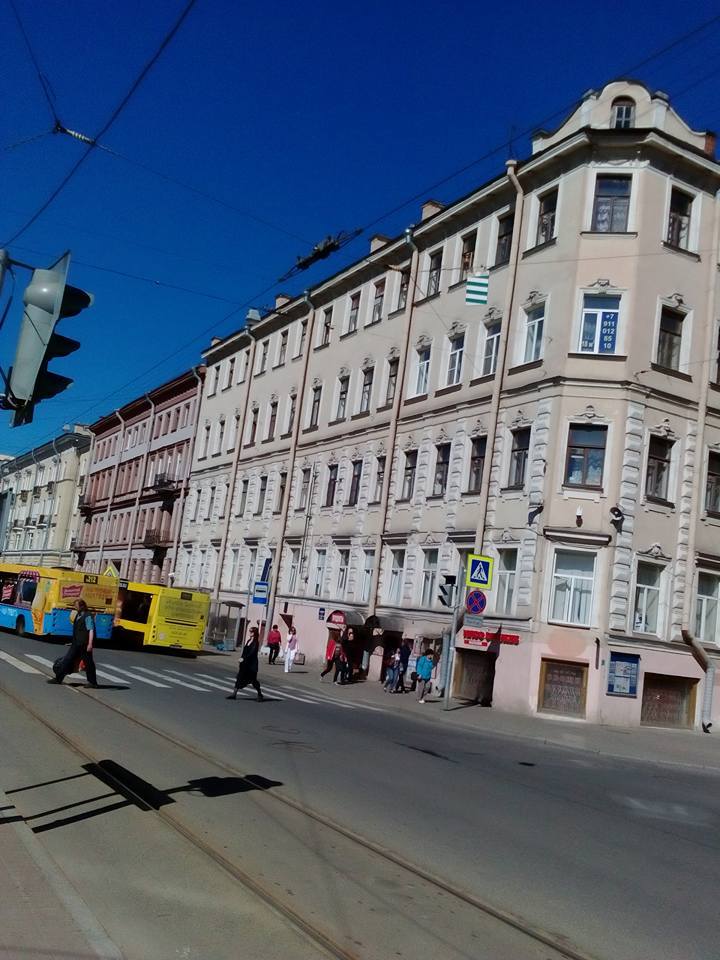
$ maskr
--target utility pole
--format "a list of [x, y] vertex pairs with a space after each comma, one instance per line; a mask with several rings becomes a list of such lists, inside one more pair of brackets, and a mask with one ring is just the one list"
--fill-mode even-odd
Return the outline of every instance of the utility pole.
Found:
[[443, 710], [450, 710], [451, 685], [455, 654], [455, 641], [457, 633], [461, 598], [464, 593], [463, 587], [464, 581], [464, 571], [461, 563], [455, 584], [452, 626], [445, 658]]

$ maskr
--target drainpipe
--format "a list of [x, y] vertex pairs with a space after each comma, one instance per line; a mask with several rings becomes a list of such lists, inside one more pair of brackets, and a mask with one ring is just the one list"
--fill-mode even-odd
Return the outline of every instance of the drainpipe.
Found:
[[419, 249], [414, 240], [414, 227], [405, 229], [405, 241], [412, 251], [406, 313], [405, 337], [400, 355], [396, 392], [394, 397], [389, 428], [385, 469], [381, 496], [379, 529], [376, 539], [375, 559], [368, 602], [368, 618], [375, 615], [377, 606], [379, 581], [382, 561], [383, 536], [387, 526], [390, 486], [390, 482], [394, 466], [395, 447], [402, 401], [406, 391], [407, 360], [410, 348], [413, 316], [417, 289], [419, 266]]
[[182, 529], [182, 520], [189, 487], [189, 483], [195, 448], [198, 436], [198, 429], [202, 395], [203, 379], [198, 372], [198, 368], [193, 367], [192, 372], [196, 379], [196, 389], [194, 419], [191, 442], [188, 446], [189, 457], [186, 461], [187, 465], [178, 501], [177, 515], [175, 519], [176, 527], [171, 559], [169, 577], [172, 586], [174, 585], [177, 557]]
[[[150, 395], [146, 393], [145, 397], [151, 408], [145, 451], [142, 457], [138, 480], [138, 488], [134, 502], [132, 520], [130, 526], [126, 556], [126, 577], [130, 580], [130, 562], [138, 526], [139, 516], [139, 506], [140, 498], [145, 487], [147, 462], [153, 437], [156, 406]], [[116, 471], [119, 473], [119, 463]]]
[[[117, 454], [114, 472], [108, 497], [108, 502], [101, 531], [98, 562], [98, 573], [100, 573], [104, 554], [104, 549], [109, 523], [110, 508], [115, 495], [120, 465], [123, 451], [126, 422], [123, 418], [118, 408], [115, 413], [121, 425]], [[93, 434], [93, 442], [91, 448], [91, 456], [95, 446], [96, 436]], [[88, 489], [90, 485], [90, 472], [88, 469], [87, 483]]]
[[[312, 303], [309, 291], [305, 291], [304, 299], [310, 311], [306, 341], [306, 354], [304, 360], [300, 384], [298, 389], [295, 414], [288, 465], [288, 480], [283, 500], [276, 557], [272, 566], [271, 581], [268, 599], [266, 624], [272, 625], [275, 617], [275, 604], [289, 512], [290, 497], [295, 469], [299, 434], [304, 412], [305, 391], [314, 335], [315, 323], [317, 312]], [[309, 501], [308, 510], [312, 509]]]
[[504, 382], [510, 330], [518, 270], [520, 241], [524, 208], [524, 192], [516, 174], [517, 160], [508, 160], [506, 164], [507, 175], [516, 192], [515, 213], [509, 263], [509, 280], [506, 290], [496, 372], [489, 414], [489, 426], [486, 445], [486, 463], [482, 479], [478, 509], [479, 521], [475, 539], [475, 552], [482, 552], [486, 526], [486, 517], [494, 450], [497, 434], [500, 400]]

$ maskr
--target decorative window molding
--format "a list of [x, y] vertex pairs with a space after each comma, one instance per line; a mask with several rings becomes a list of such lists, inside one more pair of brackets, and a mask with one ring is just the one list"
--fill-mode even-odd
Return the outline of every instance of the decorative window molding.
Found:
[[646, 549], [637, 551], [638, 555], [668, 562], [673, 558], [665, 554], [660, 544], [656, 542]]
[[487, 435], [487, 430], [484, 423], [481, 419], [478, 419], [471, 428], [468, 435], [472, 438]]
[[399, 359], [400, 353], [398, 346], [392, 346], [387, 354], [387, 360], [391, 361]]
[[415, 449], [417, 448], [417, 444], [413, 436], [414, 435], [408, 435], [405, 439], [403, 447], [404, 451]]
[[428, 348], [432, 346], [432, 338], [426, 334], [421, 334], [415, 342], [415, 349], [419, 351]]
[[548, 541], [557, 543], [573, 545], [584, 545], [590, 547], [603, 547], [609, 545], [612, 539], [610, 535], [599, 532], [583, 531], [570, 528], [554, 527], [544, 527], [543, 534]]
[[448, 338], [452, 340], [466, 333], [467, 331], [467, 325], [456, 320], [451, 325], [448, 329], [447, 334]]
[[593, 287], [605, 290], [618, 290], [619, 288], [614, 285], [610, 279], [606, 278], [597, 278], [596, 280], [586, 285], [587, 288], [593, 288]]
[[536, 290], [531, 290], [523, 306], [526, 310], [536, 307], [543, 303], [547, 298], [547, 296]]
[[670, 425], [670, 421], [666, 418], [661, 424], [650, 428], [650, 434], [662, 437], [666, 439], [674, 441], [678, 439], [677, 435]]
[[375, 364], [374, 358], [369, 357], [365, 357], [361, 364], [361, 370], [366, 371], [374, 368]]
[[338, 376], [340, 378], [350, 377], [350, 371], [348, 367], [344, 366], [339, 369]]
[[526, 417], [523, 410], [520, 409], [512, 421], [508, 425], [510, 430], [514, 430], [532, 426], [532, 420]]

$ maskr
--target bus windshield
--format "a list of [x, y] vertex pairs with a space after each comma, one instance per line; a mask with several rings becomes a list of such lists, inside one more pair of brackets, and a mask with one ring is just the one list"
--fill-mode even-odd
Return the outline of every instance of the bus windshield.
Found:
[[118, 619], [124, 620], [140, 624], [147, 624], [149, 616], [152, 598], [150, 594], [140, 591], [133, 590], [129, 588], [120, 588], [118, 598]]

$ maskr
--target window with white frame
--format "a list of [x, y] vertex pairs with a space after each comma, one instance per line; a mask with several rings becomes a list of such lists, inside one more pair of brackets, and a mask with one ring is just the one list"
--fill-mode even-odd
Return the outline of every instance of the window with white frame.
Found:
[[364, 370], [361, 389], [359, 412], [364, 414], [370, 410], [374, 375], [374, 368], [371, 367]]
[[467, 493], [480, 493], [481, 486], [486, 454], [487, 438], [485, 436], [472, 438], [471, 445]]
[[667, 502], [669, 491], [669, 485], [672, 460], [673, 441], [667, 438], [650, 435], [645, 490], [647, 498]]
[[607, 440], [607, 426], [592, 424], [573, 424], [569, 427], [564, 485], [585, 488], [602, 488], [605, 455]]
[[716, 515], [720, 515], [720, 453], [714, 451], [710, 451], [708, 457], [708, 461], [705, 494], [705, 509], [708, 514]]
[[310, 468], [305, 468], [301, 470], [300, 483], [300, 488], [298, 498], [298, 504], [297, 509], [302, 510], [306, 509], [308, 505], [309, 493], [311, 478], [311, 472]]
[[593, 232], [618, 233], [627, 232], [629, 216], [632, 177], [628, 175], [598, 174], [596, 180], [592, 222], [592, 228]]
[[595, 573], [595, 554], [565, 550], [556, 550], [554, 558], [550, 611], [550, 619], [556, 622], [584, 626], [590, 626], [592, 613], [593, 586]]
[[205, 458], [208, 456], [211, 431], [211, 424], [207, 424], [204, 426], [201, 450], [199, 458]]
[[323, 316], [323, 320], [320, 333], [319, 346], [326, 346], [330, 344], [332, 328], [333, 308], [331, 307], [324, 310]]
[[511, 615], [514, 611], [515, 583], [518, 553], [517, 549], [507, 548], [498, 551], [498, 561], [495, 576], [495, 615]]
[[589, 294], [585, 294], [583, 298], [580, 332], [579, 352], [594, 354], [612, 354], [616, 353], [620, 302], [620, 296], [608, 296]]
[[666, 241], [669, 245], [681, 249], [688, 249], [690, 241], [690, 227], [693, 202], [693, 196], [678, 188], [672, 187], [671, 192], [670, 206]]
[[682, 349], [683, 325], [685, 314], [664, 304], [661, 309], [658, 338], [657, 357], [657, 364], [668, 369], [676, 370], [680, 369]]
[[264, 510], [266, 498], [268, 482], [268, 476], [263, 474], [260, 478], [258, 490], [257, 506], [255, 512], [255, 516], [261, 516]]
[[539, 245], [546, 243], [553, 239], [555, 235], [556, 216], [558, 196], [558, 189], [556, 188], [541, 195], [538, 200], [538, 218], [535, 242]]
[[236, 516], [243, 517], [246, 511], [248, 495], [249, 483], [249, 479], [245, 478], [241, 482], [239, 503]]
[[460, 257], [460, 266], [458, 282], [466, 280], [473, 270], [473, 266], [476, 242], [478, 232], [474, 231], [462, 237], [462, 243]]
[[328, 475], [325, 501], [324, 506], [329, 507], [334, 506], [337, 487], [338, 475], [338, 464], [330, 464], [328, 467]]
[[376, 458], [375, 485], [373, 499], [369, 502], [378, 503], [381, 501], [382, 491], [384, 481], [386, 464], [386, 460], [385, 456], [379, 456]]
[[615, 129], [628, 129], [634, 127], [635, 123], [635, 102], [629, 98], [617, 98], [613, 101], [612, 108], [611, 126]]
[[212, 367], [208, 379], [208, 385], [207, 392], [208, 396], [212, 396], [216, 393], [220, 371], [220, 365], [218, 364]]
[[448, 360], [447, 380], [446, 382], [448, 386], [460, 383], [462, 376], [462, 372], [465, 341], [465, 334], [461, 333], [450, 339], [450, 348]]
[[362, 576], [360, 580], [358, 598], [360, 602], [367, 602], [370, 596], [375, 560], [375, 550], [363, 550], [363, 563]]
[[354, 506], [358, 504], [363, 466], [363, 460], [357, 460], [352, 462], [352, 468], [350, 488], [347, 504], [349, 506]]
[[432, 492], [432, 497], [444, 497], [446, 493], [447, 487], [450, 461], [451, 443], [443, 443], [436, 446], [436, 458]]
[[308, 321], [306, 317], [300, 322], [298, 334], [296, 357], [303, 356], [308, 330]]
[[524, 362], [532, 362], [540, 359], [542, 351], [542, 343], [545, 314], [545, 302], [530, 309], [525, 310], [525, 337]]
[[360, 305], [360, 299], [361, 295], [359, 291], [357, 291], [350, 296], [347, 329], [346, 333], [352, 333], [357, 330]]
[[287, 479], [288, 475], [286, 471], [280, 471], [278, 478], [275, 513], [281, 513], [283, 506], [287, 484]]
[[292, 432], [295, 420], [297, 400], [297, 395], [293, 393], [289, 395], [287, 407], [288, 411], [286, 432], [289, 436]]
[[240, 548], [234, 546], [230, 551], [230, 560], [226, 578], [225, 586], [230, 589], [235, 588], [239, 569], [240, 557]]
[[405, 451], [405, 460], [403, 472], [402, 493], [401, 500], [407, 501], [411, 499], [414, 491], [418, 455], [417, 450]]
[[707, 572], [699, 571], [696, 604], [696, 616], [695, 631], [696, 637], [700, 642], [710, 644], [718, 644], [720, 640], [718, 632], [718, 602], [720, 595], [720, 577]]
[[514, 226], [514, 211], [498, 218], [498, 231], [494, 265], [498, 266], [509, 262], [511, 250], [513, 228]]
[[249, 425], [249, 432], [247, 445], [253, 445], [256, 441], [259, 416], [259, 408], [256, 407], [251, 410], [251, 417]]
[[396, 393], [399, 365], [399, 359], [393, 358], [387, 361], [388, 368], [385, 404], [389, 406], [392, 404]]
[[442, 250], [438, 250], [429, 255], [428, 275], [426, 297], [431, 297], [437, 295], [440, 289], [441, 274], [442, 268]]
[[508, 485], [511, 488], [521, 489], [525, 482], [530, 443], [531, 431], [529, 427], [512, 430], [512, 439]]
[[250, 361], [250, 350], [246, 349], [242, 355], [238, 373], [238, 383], [244, 382], [246, 378]]
[[235, 359], [234, 357], [230, 357], [227, 362], [225, 370], [225, 375], [223, 385], [223, 389], [227, 389], [233, 385], [234, 377]]
[[313, 595], [319, 598], [322, 594], [324, 585], [327, 555], [327, 551], [323, 549], [318, 549], [316, 553], [313, 581]]
[[501, 321], [493, 321], [485, 324], [485, 336], [482, 363], [482, 376], [488, 376], [492, 375], [496, 372], [499, 348], [501, 325]]
[[312, 388], [309, 422], [308, 427], [317, 427], [318, 425], [319, 416], [322, 392], [322, 386], [316, 386]]
[[269, 407], [267, 437], [268, 441], [274, 439], [277, 425], [278, 406], [279, 402], [276, 400], [272, 400]]
[[398, 291], [397, 310], [401, 310], [406, 307], [410, 282], [410, 268], [405, 268], [401, 271]]
[[436, 601], [438, 562], [438, 549], [423, 550], [423, 560], [421, 584], [421, 594], [420, 605], [424, 608], [429, 608], [434, 606]]
[[268, 339], [262, 342], [258, 369], [258, 373], [261, 374], [266, 371], [270, 344], [270, 340]]
[[405, 550], [401, 549], [394, 549], [390, 551], [390, 567], [387, 592], [387, 603], [394, 605], [399, 605], [401, 601], [404, 577], [405, 559]]
[[288, 330], [281, 331], [278, 352], [277, 365], [283, 365], [286, 361], [287, 356], [288, 334]]
[[300, 559], [300, 548], [291, 548], [289, 559], [287, 581], [287, 589], [290, 594], [295, 594], [297, 589], [298, 575]]
[[338, 398], [336, 414], [336, 420], [344, 420], [347, 414], [347, 401], [349, 389], [350, 378], [346, 375], [338, 378]]
[[421, 396], [427, 394], [428, 390], [431, 355], [431, 346], [426, 346], [417, 350], [416, 374], [415, 383], [415, 396]]
[[255, 573], [256, 569], [258, 552], [257, 548], [251, 548], [249, 552], [246, 580], [246, 588], [248, 591], [252, 591], [255, 580]]
[[658, 635], [659, 629], [660, 594], [662, 573], [662, 568], [656, 564], [640, 561], [637, 565], [633, 617], [633, 631]]
[[339, 549], [338, 554], [338, 569], [337, 580], [336, 597], [341, 600], [345, 598], [346, 593], [350, 558], [350, 549]]
[[385, 294], [386, 281], [383, 279], [374, 284], [374, 293], [371, 320], [371, 324], [380, 322], [382, 318]]

